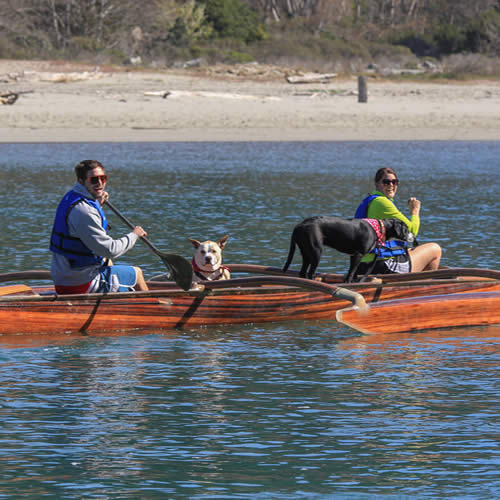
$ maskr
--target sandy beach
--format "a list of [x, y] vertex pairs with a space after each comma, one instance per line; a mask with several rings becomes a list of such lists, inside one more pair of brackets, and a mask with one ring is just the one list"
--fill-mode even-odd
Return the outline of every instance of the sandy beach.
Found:
[[185, 141], [211, 141], [418, 140], [500, 140], [500, 81], [489, 81], [428, 83], [424, 82], [397, 82], [368, 77], [368, 103], [358, 103], [356, 78], [333, 78], [327, 83], [311, 83], [293, 84], [287, 82], [285, 71], [259, 66], [250, 67], [252, 71], [232, 68], [179, 70], [130, 70], [59, 63], [0, 60], [0, 94], [19, 93], [17, 101], [11, 105], [0, 105], [0, 142]]

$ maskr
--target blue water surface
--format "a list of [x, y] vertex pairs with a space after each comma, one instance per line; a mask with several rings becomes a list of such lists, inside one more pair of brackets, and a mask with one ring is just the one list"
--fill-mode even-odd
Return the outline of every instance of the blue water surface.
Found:
[[[494, 498], [500, 496], [499, 327], [454, 329], [394, 335], [362, 335], [332, 321], [218, 327], [167, 332], [145, 330], [129, 336], [35, 337], [0, 337], [0, 498], [45, 498], [90, 499], [135, 498], [249, 499]], [[143, 225], [158, 248], [190, 257], [192, 248], [187, 238], [214, 239], [230, 234], [225, 261], [281, 266], [286, 258], [292, 227], [304, 217], [321, 213], [351, 217], [363, 196], [371, 189], [376, 168], [393, 165], [401, 181], [396, 202], [403, 211], [410, 195], [422, 200], [420, 242], [436, 241], [443, 247], [443, 265], [500, 269], [499, 243], [500, 142], [191, 143], [0, 144], [1, 273], [49, 267], [48, 239], [57, 202], [74, 181], [73, 166], [83, 159], [100, 159], [110, 174], [108, 187], [113, 203], [135, 223]], [[160, 260], [139, 243], [122, 261], [142, 266], [147, 277], [164, 270]], [[323, 255], [320, 271], [345, 272], [348, 258], [331, 249]], [[110, 214], [111, 232], [118, 237], [128, 230]]]

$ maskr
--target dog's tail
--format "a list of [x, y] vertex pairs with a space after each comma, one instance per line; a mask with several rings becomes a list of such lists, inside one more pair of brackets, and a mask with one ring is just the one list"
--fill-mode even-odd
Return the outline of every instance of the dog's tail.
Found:
[[295, 251], [296, 246], [294, 234], [293, 232], [291, 238], [289, 252], [286, 263], [285, 264], [282, 270], [285, 273], [289, 267], [293, 259]]

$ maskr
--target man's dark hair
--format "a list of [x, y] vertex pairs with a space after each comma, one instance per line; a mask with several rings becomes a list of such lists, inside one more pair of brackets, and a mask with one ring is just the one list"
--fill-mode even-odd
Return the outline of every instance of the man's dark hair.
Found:
[[77, 179], [78, 180], [86, 181], [88, 172], [96, 168], [100, 168], [104, 169], [103, 165], [97, 160], [84, 160], [75, 166], [75, 171]]

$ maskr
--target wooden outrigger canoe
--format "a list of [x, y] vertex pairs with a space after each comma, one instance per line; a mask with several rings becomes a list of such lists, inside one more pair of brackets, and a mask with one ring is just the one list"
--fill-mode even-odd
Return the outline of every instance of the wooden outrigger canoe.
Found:
[[371, 305], [368, 313], [357, 306], [336, 311], [336, 319], [340, 322], [363, 333], [396, 333], [423, 330], [467, 326], [480, 326], [500, 324], [500, 291], [478, 291], [467, 293], [460, 293], [408, 298], [385, 301]]
[[[0, 287], [0, 335], [82, 333], [89, 334], [106, 332], [117, 334], [143, 330], [171, 330], [177, 328], [299, 320], [335, 319], [335, 312], [353, 304], [361, 308], [365, 302], [374, 308], [373, 304], [393, 300], [439, 296], [441, 303], [448, 296], [459, 294], [471, 295], [500, 291], [500, 272], [481, 269], [448, 269], [432, 272], [385, 276], [380, 283], [343, 284], [341, 275], [327, 274], [319, 275], [320, 282], [296, 278], [296, 273], [290, 272], [285, 275], [277, 268], [258, 266], [229, 264], [232, 273], [258, 273], [262, 276], [238, 278], [224, 281], [204, 282], [202, 287], [184, 291], [173, 283], [155, 280], [149, 282], [150, 290], [145, 292], [74, 295], [57, 295], [51, 286], [30, 286], [17, 284]], [[26, 271], [0, 275], [0, 281], [6, 282], [49, 279], [48, 271]]]

